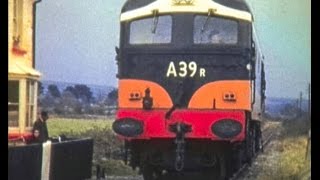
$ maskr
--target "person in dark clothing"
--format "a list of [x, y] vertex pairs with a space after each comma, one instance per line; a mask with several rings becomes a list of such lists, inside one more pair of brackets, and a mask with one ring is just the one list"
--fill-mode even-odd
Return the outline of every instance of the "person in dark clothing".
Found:
[[33, 130], [32, 131], [34, 139], [34, 142], [38, 142], [42, 143], [47, 141], [49, 139], [47, 126], [46, 122], [49, 117], [48, 118], [48, 113], [44, 111], [42, 111], [39, 117], [36, 121], [33, 126]]

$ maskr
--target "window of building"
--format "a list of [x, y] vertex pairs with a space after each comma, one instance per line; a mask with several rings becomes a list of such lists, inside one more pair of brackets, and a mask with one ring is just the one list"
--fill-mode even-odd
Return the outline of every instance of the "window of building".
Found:
[[218, 17], [198, 16], [197, 15], [194, 19], [194, 43], [197, 44], [227, 44], [232, 45], [237, 44], [238, 40], [238, 24], [236, 21]]
[[164, 16], [158, 16], [150, 18], [142, 19], [131, 22], [130, 27], [130, 44], [158, 44], [169, 43], [171, 42], [172, 26], [172, 17], [168, 15]]
[[27, 99], [26, 104], [27, 102], [26, 117], [26, 127], [32, 127], [34, 119], [34, 114], [36, 101], [35, 96], [35, 81], [27, 81], [27, 92], [26, 90], [27, 97], [26, 97]]
[[19, 125], [19, 81], [8, 81], [8, 123], [9, 127], [18, 127]]
[[13, 35], [14, 47], [19, 46], [22, 39], [23, 31], [23, 0], [13, 0]]

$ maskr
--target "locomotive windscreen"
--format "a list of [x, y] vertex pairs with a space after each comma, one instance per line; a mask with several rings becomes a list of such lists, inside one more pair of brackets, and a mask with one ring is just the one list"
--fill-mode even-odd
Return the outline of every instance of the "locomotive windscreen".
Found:
[[170, 16], [158, 16], [156, 17], [142, 19], [131, 22], [130, 27], [130, 41], [129, 39], [130, 44], [156, 44], [169, 43], [171, 42], [172, 24], [172, 17]]
[[194, 29], [193, 33], [194, 37], [194, 43], [197, 44], [236, 44], [238, 41], [238, 25], [236, 21], [232, 20], [214, 17], [200, 16], [196, 16], [194, 20]]

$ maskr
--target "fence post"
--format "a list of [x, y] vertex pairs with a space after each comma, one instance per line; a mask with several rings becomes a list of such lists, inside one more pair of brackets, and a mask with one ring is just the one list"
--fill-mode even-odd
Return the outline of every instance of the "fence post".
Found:
[[310, 158], [308, 158], [310, 153], [312, 152], [309, 153], [309, 149], [311, 151], [310, 145], [311, 143], [311, 130], [308, 131], [308, 136], [306, 150], [305, 157], [305, 161], [306, 161]]
[[51, 152], [51, 141], [48, 141], [42, 144], [43, 149], [42, 152], [42, 159], [41, 176], [41, 180], [49, 180], [50, 174], [50, 168]]

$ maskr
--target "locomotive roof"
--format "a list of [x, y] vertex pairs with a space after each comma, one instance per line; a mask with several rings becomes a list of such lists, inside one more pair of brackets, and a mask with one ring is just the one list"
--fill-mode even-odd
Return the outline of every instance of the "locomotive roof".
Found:
[[[214, 2], [218, 3], [225, 6], [239, 10], [246, 11], [250, 13], [250, 10], [247, 4], [244, 0], [214, 0]], [[157, 1], [155, 0], [127, 0], [125, 4], [123, 6], [121, 12], [122, 13], [139, 8], [147, 5], [151, 3]]]

